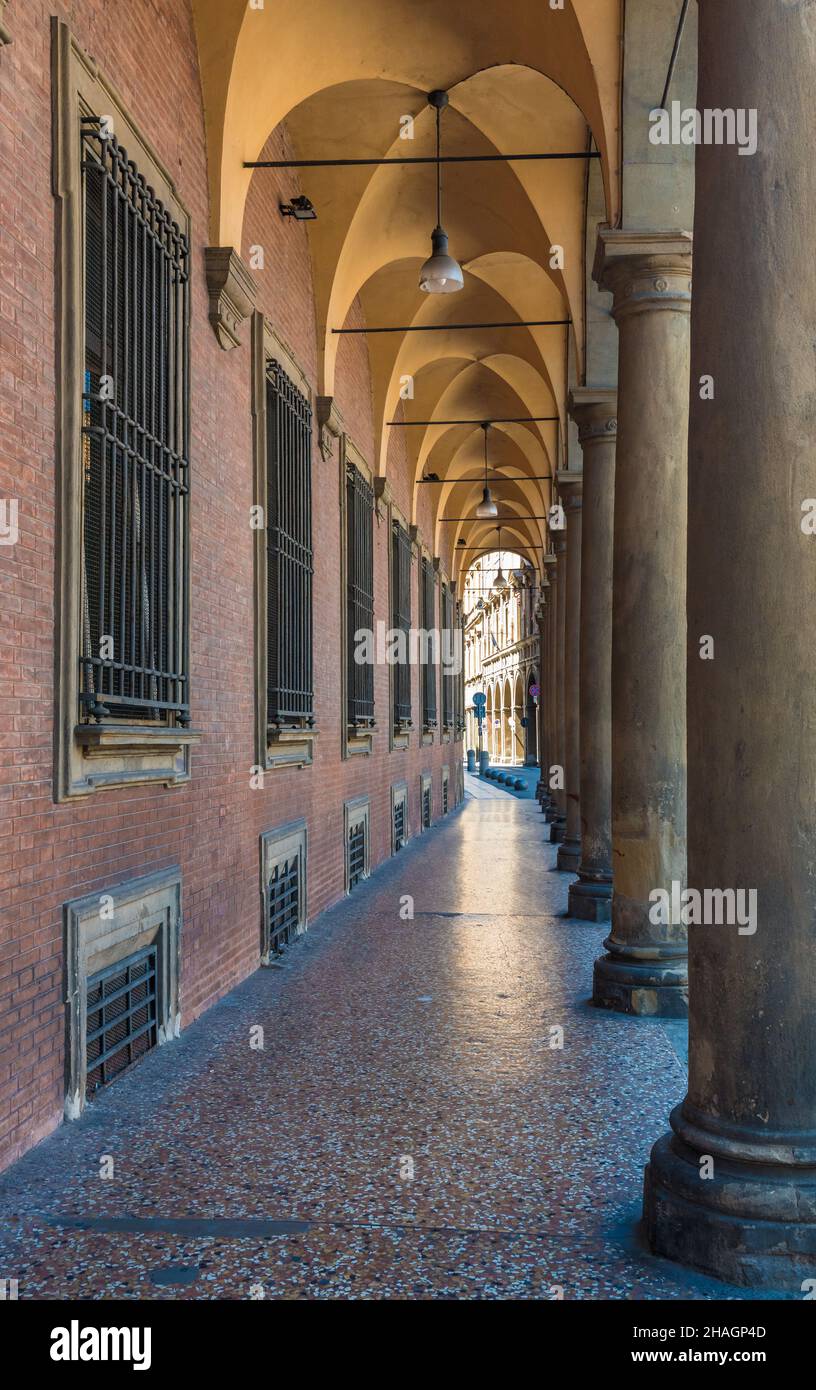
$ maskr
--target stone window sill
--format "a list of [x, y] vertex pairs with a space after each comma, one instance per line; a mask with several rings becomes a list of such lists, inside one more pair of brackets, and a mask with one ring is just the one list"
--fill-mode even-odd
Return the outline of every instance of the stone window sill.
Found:
[[271, 770], [278, 768], [311, 766], [314, 759], [314, 744], [319, 731], [313, 728], [271, 726], [267, 728], [266, 769]]
[[362, 728], [348, 724], [346, 733], [345, 752], [346, 757], [362, 755], [367, 756], [373, 752], [375, 735], [377, 731], [376, 725]]
[[128, 785], [145, 782], [175, 785], [188, 780], [190, 775], [189, 749], [203, 737], [202, 731], [179, 726], [113, 723], [77, 724], [74, 729], [74, 738], [80, 766], [78, 775], [71, 788], [71, 794], [82, 794], [106, 787]]

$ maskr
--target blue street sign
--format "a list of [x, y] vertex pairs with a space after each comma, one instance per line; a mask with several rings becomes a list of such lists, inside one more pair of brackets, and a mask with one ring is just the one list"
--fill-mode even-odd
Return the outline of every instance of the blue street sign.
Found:
[[481, 692], [476, 692], [473, 697], [473, 702], [474, 706], [484, 706], [486, 703], [486, 695]]

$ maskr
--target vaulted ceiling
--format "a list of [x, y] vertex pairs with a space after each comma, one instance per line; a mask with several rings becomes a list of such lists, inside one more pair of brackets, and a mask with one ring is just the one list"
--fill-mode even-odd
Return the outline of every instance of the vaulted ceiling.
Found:
[[[585, 343], [585, 243], [588, 158], [445, 164], [443, 222], [465, 277], [459, 294], [424, 295], [417, 286], [436, 218], [434, 165], [371, 165], [303, 169], [301, 183], [320, 213], [309, 229], [319, 346], [320, 394], [333, 395], [339, 335], [352, 305], [359, 299], [368, 326], [398, 325], [414, 331], [368, 336], [377, 443], [376, 473], [387, 474], [392, 421], [501, 420], [489, 432], [490, 462], [500, 514], [510, 518], [503, 541], [534, 557], [545, 547], [552, 474], [563, 465], [568, 385], [582, 379]], [[619, 218], [621, 0], [570, 0], [560, 10], [541, 0], [474, 3], [465, 0], [267, 0], [255, 9], [242, 0], [194, 0], [209, 146], [213, 244], [240, 247], [244, 208], [252, 173], [244, 163], [259, 159], [270, 134], [283, 121], [297, 159], [389, 158], [434, 153], [435, 115], [426, 102], [429, 90], [447, 89], [450, 103], [442, 118], [443, 154], [597, 153], [609, 222]], [[450, 525], [450, 541], [472, 560], [476, 547], [495, 548], [495, 524], [471, 518], [481, 496], [484, 434], [478, 424], [430, 424], [404, 429], [414, 476], [414, 518], [421, 489], [434, 493], [437, 551], [442, 525]], [[544, 327], [445, 329], [444, 324], [519, 324], [563, 320]], [[400, 394], [405, 378], [412, 378], [413, 397]], [[412, 139], [404, 138], [407, 115], [413, 118]], [[442, 484], [419, 481], [432, 472]], [[516, 417], [555, 417], [521, 423]]]

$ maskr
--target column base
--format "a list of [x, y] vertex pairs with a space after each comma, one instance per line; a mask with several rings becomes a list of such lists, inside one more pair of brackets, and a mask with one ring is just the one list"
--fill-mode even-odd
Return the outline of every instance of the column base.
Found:
[[550, 837], [550, 842], [560, 844], [564, 837], [565, 831], [565, 821], [559, 818], [556, 813], [554, 818], [551, 820]]
[[687, 965], [685, 957], [664, 960], [639, 960], [624, 959], [611, 955], [604, 955], [594, 962], [592, 1003], [599, 1007], [627, 1014], [648, 1017], [686, 1018], [688, 1014], [688, 988]]
[[557, 867], [559, 871], [577, 873], [581, 860], [581, 845], [580, 840], [565, 837], [561, 841], [557, 856]]
[[702, 1178], [699, 1163], [702, 1154], [687, 1146], [676, 1136], [666, 1135], [654, 1145], [644, 1179], [644, 1226], [652, 1252], [722, 1280], [742, 1286], [794, 1291], [802, 1295], [804, 1280], [813, 1278], [816, 1267], [816, 1169], [766, 1165], [764, 1173], [760, 1165], [715, 1160], [713, 1178]]
[[608, 922], [611, 918], [612, 882], [586, 880], [580, 877], [570, 885], [568, 909], [570, 916], [586, 921], [598, 923]]

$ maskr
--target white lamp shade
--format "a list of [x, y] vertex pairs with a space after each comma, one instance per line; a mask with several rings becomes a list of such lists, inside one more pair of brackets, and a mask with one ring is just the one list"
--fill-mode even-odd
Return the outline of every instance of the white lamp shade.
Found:
[[461, 267], [455, 259], [448, 254], [448, 237], [442, 228], [437, 227], [432, 234], [432, 255], [421, 267], [419, 285], [421, 290], [428, 293], [451, 293], [462, 289], [464, 285], [463, 273]]
[[489, 487], [483, 488], [483, 495], [481, 503], [477, 506], [475, 514], [478, 519], [488, 519], [495, 518], [498, 514], [498, 510], [497, 505], [492, 498]]

